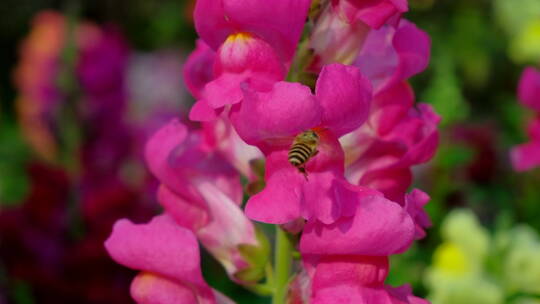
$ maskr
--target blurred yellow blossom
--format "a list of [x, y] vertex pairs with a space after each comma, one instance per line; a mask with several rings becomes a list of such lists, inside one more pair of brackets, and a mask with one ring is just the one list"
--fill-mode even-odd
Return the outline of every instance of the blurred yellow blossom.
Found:
[[499, 229], [492, 237], [479, 223], [472, 211], [467, 209], [459, 209], [451, 212], [442, 223], [441, 232], [443, 242], [438, 246], [434, 252], [431, 266], [426, 270], [425, 283], [430, 291], [429, 298], [436, 304], [457, 304], [466, 303], [489, 304], [509, 303], [514, 304], [540, 304], [539, 298], [540, 290], [540, 240], [538, 234], [531, 228], [525, 225], [518, 225], [508, 229]]

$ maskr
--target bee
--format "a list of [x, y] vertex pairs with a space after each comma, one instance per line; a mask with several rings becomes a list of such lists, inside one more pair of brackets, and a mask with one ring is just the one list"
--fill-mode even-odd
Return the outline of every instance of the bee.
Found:
[[318, 152], [317, 148], [320, 140], [316, 132], [312, 130], [308, 130], [303, 132], [296, 136], [289, 150], [288, 155], [288, 160], [294, 167], [298, 168], [299, 172], [303, 174], [307, 178], [307, 174], [305, 169], [305, 165], [311, 158], [315, 156]]

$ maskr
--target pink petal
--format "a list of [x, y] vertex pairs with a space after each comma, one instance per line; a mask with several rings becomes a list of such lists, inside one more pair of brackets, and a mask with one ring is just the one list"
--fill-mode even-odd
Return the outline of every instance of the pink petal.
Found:
[[201, 92], [205, 85], [213, 79], [213, 72], [212, 68], [215, 58], [215, 52], [211, 49], [208, 46], [205, 42], [199, 39], [196, 44], [196, 48], [190, 55], [186, 61], [183, 70], [184, 80], [188, 89], [195, 98], [200, 98]]
[[396, 6], [390, 1], [381, 1], [378, 5], [368, 8], [362, 10], [357, 13], [356, 17], [363, 22], [367, 24], [371, 27], [375, 29], [379, 28], [383, 25], [392, 17], [400, 13]]
[[511, 149], [511, 159], [514, 170], [519, 171], [524, 171], [532, 169], [536, 167], [540, 166], [540, 141], [532, 141], [527, 143], [519, 145]]
[[333, 64], [323, 67], [316, 85], [316, 96], [323, 109], [322, 125], [327, 127], [338, 137], [356, 129], [367, 119], [369, 112], [369, 105], [371, 98], [371, 87], [368, 80], [362, 76], [359, 70], [352, 66], [347, 66], [339, 64]]
[[383, 136], [388, 134], [399, 122], [407, 113], [413, 105], [415, 96], [414, 97], [414, 92], [407, 82], [403, 82], [394, 86], [379, 93], [372, 101], [372, 110], [369, 119], [371, 126], [375, 129], [378, 134]]
[[172, 304], [176, 303], [195, 304], [199, 304], [196, 293], [189, 287], [170, 280], [162, 276], [147, 272], [140, 272], [131, 283], [131, 295], [138, 304]]
[[283, 61], [288, 62], [292, 59], [305, 22], [310, 4], [310, 0], [278, 0], [274, 1], [254, 0], [247, 1], [231, 0], [198, 0], [194, 11], [195, 23], [198, 34], [216, 51], [230, 34], [241, 32], [247, 32], [262, 38], [275, 48]]
[[391, 18], [407, 11], [408, 9], [407, 0], [333, 0], [332, 2], [334, 6], [339, 8], [340, 12], [346, 16], [351, 23], [359, 20], [367, 24], [373, 28], [377, 28], [390, 21]]
[[[220, 76], [206, 85], [202, 93], [204, 102], [212, 109], [220, 109], [226, 105], [230, 105], [238, 103], [242, 101], [243, 95], [239, 85], [248, 80], [248, 78], [242, 74], [229, 74], [229, 73]], [[209, 120], [201, 120], [205, 122]], [[197, 103], [201, 101], [200, 99]]]
[[319, 254], [323, 255], [342, 254], [348, 254], [378, 256], [390, 255], [402, 252], [410, 245], [414, 237], [414, 223], [408, 214], [398, 204], [388, 200], [380, 195], [363, 194], [359, 187], [357, 211], [352, 218], [343, 218], [330, 225], [324, 225], [313, 221], [306, 223], [300, 244], [300, 251], [304, 254]]
[[238, 175], [228, 162], [219, 155], [210, 151], [206, 148], [199, 132], [192, 132], [188, 134], [185, 126], [175, 119], [161, 129], [148, 141], [145, 151], [146, 158], [151, 171], [158, 179], [172, 191], [193, 203], [200, 202], [199, 205], [203, 206], [201, 195], [197, 187], [200, 182], [208, 181], [216, 184], [235, 201], [241, 201], [242, 191]]
[[112, 233], [106, 241], [105, 246], [108, 252], [116, 262], [130, 268], [141, 270], [164, 276], [179, 283], [189, 284], [195, 287], [198, 294], [205, 298], [209, 299], [213, 297], [210, 289], [203, 280], [200, 268], [200, 260], [197, 240], [191, 231], [179, 226], [169, 217], [165, 215], [155, 217], [148, 224], [136, 224], [124, 219], [115, 223]]
[[376, 94], [420, 72], [426, 68], [430, 57], [430, 40], [428, 35], [419, 29], [412, 23], [402, 19], [397, 29], [390, 26], [386, 26], [378, 30], [371, 32], [365, 42], [362, 50], [355, 61], [355, 65], [359, 67], [362, 72], [372, 83]]
[[328, 6], [321, 14], [316, 23], [311, 35], [310, 42], [311, 47], [314, 51], [315, 57], [309, 68], [311, 70], [318, 73], [324, 65], [337, 62], [344, 64], [352, 64], [356, 58], [370, 30], [369, 26], [362, 22], [349, 23], [342, 15], [339, 11]]
[[157, 197], [158, 201], [165, 209], [170, 216], [181, 226], [189, 229], [194, 232], [208, 224], [209, 216], [206, 206], [202, 206], [195, 202], [186, 201], [186, 200], [172, 191], [164, 185], [161, 185], [158, 190]]
[[193, 105], [190, 111], [189, 115], [189, 119], [195, 121], [202, 121], [202, 122], [215, 120], [217, 117], [216, 110], [213, 108], [209, 106], [207, 101], [203, 99], [200, 99]]
[[248, 263], [239, 251], [238, 246], [243, 244], [248, 245], [259, 245], [255, 237], [255, 230], [252, 222], [246, 216], [237, 204], [216, 186], [210, 183], [205, 183], [199, 187], [207, 204], [211, 221], [196, 233], [198, 238], [205, 248], [218, 260], [223, 264], [226, 270], [231, 277], [240, 270], [248, 266]]
[[243, 103], [231, 113], [231, 120], [241, 138], [247, 143], [258, 147], [265, 146], [264, 141], [269, 141], [278, 140], [284, 138], [290, 138], [284, 145], [289, 146], [292, 142], [293, 137], [302, 132], [320, 124], [322, 111], [315, 98], [308, 87], [297, 83], [279, 82], [274, 85], [273, 90], [267, 93], [259, 93], [247, 88], [243, 91], [245, 95]]
[[523, 105], [528, 107], [536, 111], [540, 112], [540, 72], [536, 69], [532, 67], [527, 67], [523, 72], [520, 79], [519, 83], [518, 92], [518, 96]]
[[284, 224], [292, 221], [300, 217], [300, 199], [301, 185], [303, 181], [304, 177], [298, 173], [295, 168], [284, 169], [279, 170], [266, 178], [266, 185], [263, 190], [250, 198], [246, 205], [245, 212], [248, 217], [253, 220], [267, 223], [280, 224]]
[[387, 198], [398, 203], [402, 203], [404, 194], [407, 190], [412, 182], [413, 177], [410, 168], [383, 168], [377, 170], [369, 171], [362, 176], [357, 185], [359, 185], [371, 188], [381, 192]]
[[[301, 216], [308, 220], [317, 220], [327, 223], [331, 223], [345, 214], [350, 214], [351, 198], [350, 191], [343, 186], [343, 151], [337, 139], [329, 132], [319, 131], [320, 141], [318, 148], [319, 153], [308, 161], [305, 166], [307, 178], [288, 162], [288, 148], [273, 151], [267, 156], [265, 177], [267, 186], [260, 192], [249, 199], [246, 208], [246, 213], [251, 219], [269, 223], [284, 224], [297, 219]], [[357, 200], [354, 194], [352, 200]]]
[[403, 285], [398, 287], [394, 287], [386, 285], [385, 289], [391, 296], [393, 298], [392, 303], [395, 304], [400, 304], [404, 303], [413, 304], [429, 304], [430, 302], [421, 298], [417, 297], [412, 294], [412, 290], [410, 285]]
[[432, 224], [429, 216], [424, 209], [424, 206], [429, 202], [430, 198], [426, 193], [422, 191], [417, 189], [413, 189], [410, 193], [405, 196], [405, 208], [415, 223], [415, 239], [419, 239], [424, 238], [426, 234], [425, 229], [431, 226]]
[[217, 53], [214, 69], [217, 78], [207, 84], [202, 93], [203, 97], [212, 108], [218, 109], [226, 105], [233, 104], [240, 102], [243, 96], [241, 88], [241, 84], [248, 83], [254, 89], [258, 91], [266, 91], [270, 90], [275, 82], [285, 79], [285, 68], [281, 60], [270, 45], [264, 41], [248, 34], [238, 34], [226, 40], [220, 48]]

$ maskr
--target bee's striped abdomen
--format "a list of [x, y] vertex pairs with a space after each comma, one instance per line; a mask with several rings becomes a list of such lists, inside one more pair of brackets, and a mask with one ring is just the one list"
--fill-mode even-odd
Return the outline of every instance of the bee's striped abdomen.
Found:
[[296, 167], [300, 166], [307, 162], [310, 157], [311, 157], [312, 153], [312, 149], [307, 145], [303, 143], [297, 143], [293, 145], [289, 151], [288, 155], [288, 159], [291, 164]]

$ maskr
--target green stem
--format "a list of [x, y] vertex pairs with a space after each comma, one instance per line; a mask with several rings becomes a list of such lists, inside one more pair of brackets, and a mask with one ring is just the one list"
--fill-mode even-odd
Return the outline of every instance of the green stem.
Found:
[[287, 286], [289, 281], [292, 262], [292, 249], [293, 251], [291, 240], [288, 238], [287, 233], [278, 226], [276, 226], [275, 262], [275, 267], [274, 265], [275, 274], [273, 279], [274, 283], [274, 293], [272, 301], [272, 304], [284, 304], [287, 290]]

